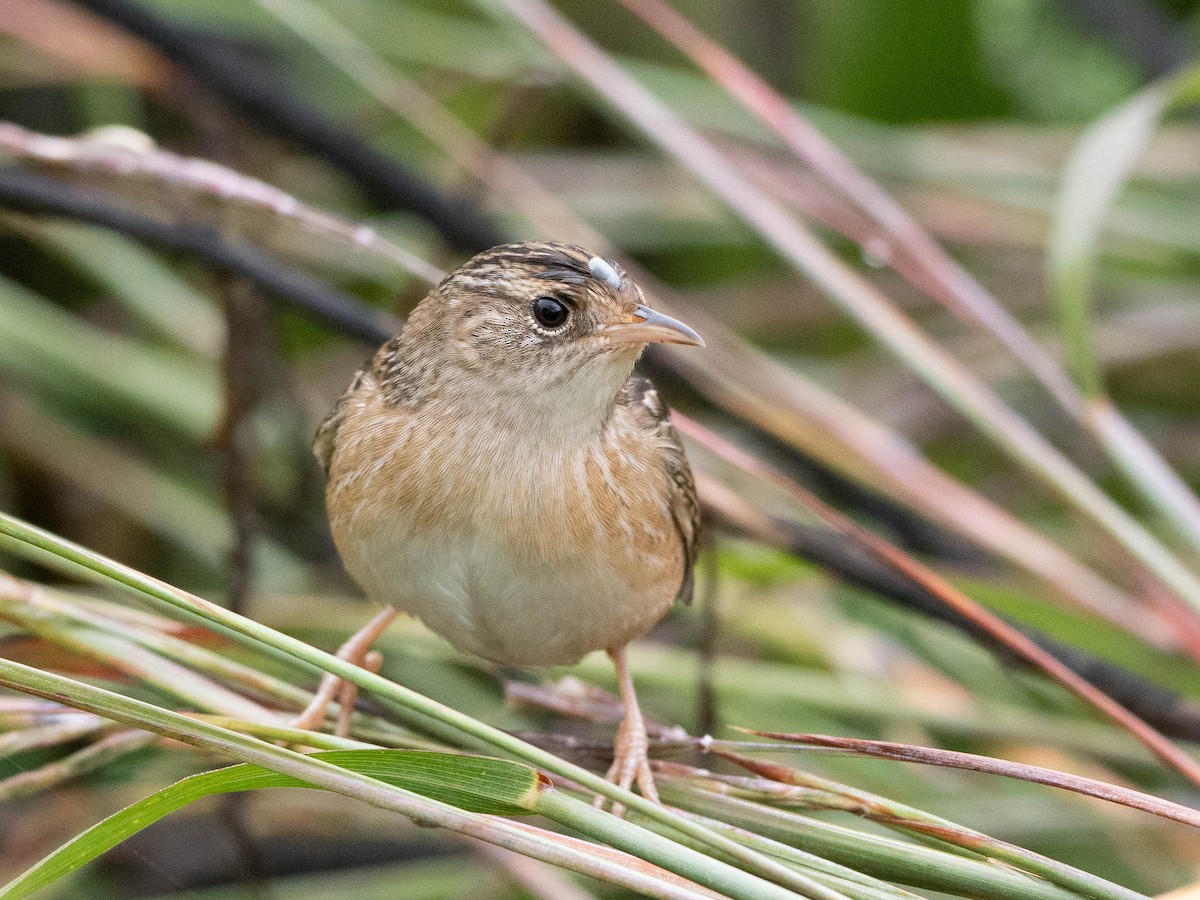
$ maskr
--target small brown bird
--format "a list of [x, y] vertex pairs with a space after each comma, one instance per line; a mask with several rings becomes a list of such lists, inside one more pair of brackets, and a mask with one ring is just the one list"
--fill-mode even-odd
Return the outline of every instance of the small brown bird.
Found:
[[694, 483], [681, 443], [651, 383], [631, 370], [648, 342], [704, 345], [689, 327], [648, 307], [641, 290], [614, 264], [570, 244], [535, 242], [500, 246], [479, 254], [447, 277], [414, 309], [402, 334], [384, 345], [356, 378], [317, 433], [314, 449], [328, 476], [326, 500], [332, 532], [345, 566], [370, 597], [417, 616], [460, 650], [515, 667], [572, 664], [591, 651], [605, 649], [615, 663], [625, 710], [608, 778], [657, 800], [646, 754], [647, 738], [623, 649], [658, 623], [676, 598], [690, 600], [700, 515]]

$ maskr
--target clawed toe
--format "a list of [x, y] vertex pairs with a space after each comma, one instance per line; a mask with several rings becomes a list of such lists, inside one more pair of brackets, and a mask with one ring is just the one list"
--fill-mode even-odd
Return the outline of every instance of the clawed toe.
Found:
[[[356, 685], [331, 673], [326, 673], [322, 678], [319, 688], [306, 708], [291, 723], [292, 727], [305, 730], [319, 730], [326, 720], [330, 706], [336, 698], [339, 709], [334, 734], [342, 738], [349, 734], [350, 720], [359, 690]], [[382, 664], [382, 654], [369, 649], [396, 616], [398, 612], [390, 606], [383, 609], [339, 648], [337, 654], [339, 658], [376, 673]]]
[[643, 757], [640, 761], [637, 768], [636, 781], [639, 789], [642, 795], [651, 801], [657, 804], [661, 803], [653, 777], [648, 757]]
[[[614, 749], [614, 760], [606, 775], [606, 779], [624, 790], [630, 790], [635, 783], [643, 796], [656, 803], [660, 802], [648, 758], [648, 740], [639, 715], [636, 719], [628, 718], [622, 722]], [[597, 808], [604, 808], [609, 798], [597, 794], [594, 804]], [[624, 805], [613, 802], [612, 813], [619, 816], [624, 815]]]

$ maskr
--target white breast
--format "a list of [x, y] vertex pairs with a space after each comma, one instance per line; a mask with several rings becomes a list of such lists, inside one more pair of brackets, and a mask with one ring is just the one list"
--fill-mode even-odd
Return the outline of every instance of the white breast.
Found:
[[593, 553], [568, 565], [515, 552], [481, 532], [467, 535], [436, 530], [419, 533], [380, 532], [357, 545], [363, 552], [345, 562], [370, 595], [416, 616], [463, 651], [506, 664], [528, 666], [572, 664], [590, 651], [622, 645], [647, 631], [663, 614], [665, 605], [639, 593], [618, 572]]

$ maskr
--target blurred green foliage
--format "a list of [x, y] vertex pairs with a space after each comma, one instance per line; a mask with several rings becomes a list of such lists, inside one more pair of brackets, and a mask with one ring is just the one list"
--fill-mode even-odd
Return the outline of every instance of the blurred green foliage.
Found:
[[[843, 151], [881, 182], [1046, 344], [1055, 346], [1057, 320], [1044, 295], [1044, 251], [1061, 164], [1079, 130], [1170, 67], [1169, 47], [1200, 50], [1200, 2], [1004, 0], [815, 0], [788, 3], [689, 0], [675, 5], [797, 103]], [[157, 253], [95, 229], [0, 218], [0, 507], [184, 587], [219, 596], [228, 586], [229, 524], [216, 429], [222, 411], [223, 279], [195, 261]], [[1125, 575], [1107, 542], [1083, 526], [765, 249], [763, 243], [550, 61], [528, 36], [466, 2], [351, 0], [322, 6], [617, 244], [737, 332], [898, 431], [940, 465], [1117, 580]], [[750, 543], [724, 538], [716, 550], [721, 619], [717, 689], [721, 723], [878, 736], [1040, 758], [1185, 797], [1182, 783], [1153, 766], [1131, 740], [1043, 681], [1004, 667], [957, 632], [836, 583], [813, 566]], [[1196, 124], [1171, 125], [1109, 217], [1095, 324], [1109, 391], [1190, 484], [1200, 483], [1200, 315], [1195, 304], [1200, 206]], [[310, 432], [368, 350], [290, 312], [272, 313], [258, 369], [254, 490], [258, 532], [251, 613], [324, 646], [335, 646], [368, 612], [350, 594], [324, 530], [318, 474], [306, 450]], [[237, 120], [184, 83], [159, 93], [67, 63], [0, 22], [0, 118], [56, 135], [122, 122], [182, 154], [214, 158], [352, 219], [367, 221], [442, 266], [459, 260], [416, 216], [378, 213], [330, 166]], [[1162, 891], [1198, 876], [1200, 856], [1176, 830], [1020, 785], [814, 755], [802, 764], [967, 822], [1145, 891]], [[303, 99], [440, 186], [471, 198], [508, 228], [520, 222], [402, 119], [386, 111], [249, 0], [142, 0], [161, 15], [252, 49]], [[691, 122], [730, 143], [776, 159], [761, 126], [615, 3], [567, 0], [557, 5]], [[980, 602], [1193, 698], [1200, 698], [1196, 664], [1058, 602], [1028, 580], [988, 563], [946, 568]], [[495, 680], [414, 627], [385, 642], [385, 673], [456, 707], [511, 728], [584, 728], [534, 711], [505, 709]], [[829, 242], [1055, 440], [1068, 433], [1054, 412], [998, 352], [963, 333], [952, 316], [828, 229]], [[404, 313], [424, 292], [416, 281], [272, 224], [248, 228], [184, 197], [172, 211], [284, 247], [288, 259], [369, 302]], [[678, 610], [634, 658], [650, 716], [695, 726], [697, 614]], [[436, 860], [393, 864], [415, 896], [461, 896], [463, 873]], [[1067, 449], [1114, 492], [1121, 490], [1092, 447]], [[131, 797], [130, 783], [89, 782], [106, 810]], [[383, 896], [395, 880], [385, 870], [356, 884], [362, 898]], [[281, 896], [321, 896], [327, 875], [281, 889]], [[1134, 23], [1156, 22], [1166, 39], [1131, 43]], [[303, 832], [305, 816], [281, 807], [281, 833]], [[59, 797], [55, 810], [74, 823], [91, 815]], [[611, 675], [594, 660], [578, 671], [603, 685]], [[365, 842], [369, 828], [346, 811], [347, 828]], [[30, 811], [0, 807], [0, 828]], [[180, 773], [151, 770], [145, 778], [159, 786]], [[495, 873], [495, 896], [517, 896]], [[429, 838], [402, 835], [423, 854]], [[1095, 10], [1116, 10], [1107, 28]]]

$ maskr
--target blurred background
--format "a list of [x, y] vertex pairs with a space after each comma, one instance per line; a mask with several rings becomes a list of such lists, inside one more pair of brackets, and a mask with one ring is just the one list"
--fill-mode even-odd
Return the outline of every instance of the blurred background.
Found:
[[[781, 254], [771, 238], [680, 164], [622, 107], [587, 84], [503, 3], [396, 0], [8, 0], [0, 5], [0, 121], [0, 221], [0, 509], [331, 650], [374, 613], [342, 572], [324, 523], [321, 475], [308, 450], [312, 432], [373, 347], [444, 272], [492, 242], [540, 237], [610, 242], [612, 256], [649, 273], [648, 290], [711, 340], [708, 354], [646, 361], [671, 404], [932, 566], [978, 602], [1097, 664], [1102, 687], [1148, 704], [1138, 711], [1191, 749], [1200, 741], [1199, 620], [1106, 532], [976, 422]], [[841, 190], [647, 23], [618, 3], [559, 0], [555, 8], [718, 152], [738, 176], [812, 228], [826, 248], [994, 392], [1191, 568], [1197, 547], [1125, 477], [1078, 405], [1072, 413], [953, 298], [988, 293], [1063, 376], [1058, 391], [1117, 407], [1190, 487], [1200, 483], [1200, 132], [1182, 90], [1144, 119], [1120, 119], [1083, 168], [1083, 198], [1106, 195], [1104, 146], [1145, 143], [1104, 221], [1085, 317], [1061, 315], [1048, 269], [1066, 163], [1087, 130], [1187, 66], [1200, 48], [1200, 3], [1171, 0], [795, 0], [781, 3], [671, 0], [678, 14], [741, 59], [948, 251], [961, 270], [931, 264], [862, 211], [867, 189]], [[872, 737], [990, 754], [1091, 775], [1195, 803], [1197, 792], [1079, 700], [877, 577], [801, 504], [702, 445], [689, 445], [707, 490], [712, 539], [699, 568], [697, 605], [675, 610], [633, 653], [635, 678], [650, 718], [728, 737], [727, 726]], [[559, 895], [490, 856], [333, 795], [267, 791], [235, 803], [198, 803], [112, 851], [60, 896], [518, 897]], [[1200, 842], [1182, 826], [1040, 787], [967, 773], [818, 754], [796, 754], [796, 765], [931, 811], [1151, 894], [1200, 879]], [[507, 678], [536, 685], [568, 674], [613, 689], [605, 661], [591, 658], [571, 672], [504, 674], [461, 657], [414, 622], [401, 622], [380, 642], [387, 676], [485, 720], [518, 731], [601, 738], [612, 728], [503, 698]], [[103, 815], [201, 766], [195, 756], [145, 749], [45, 792], [0, 802], [0, 878], [7, 878]], [[0, 655], [104, 681], [129, 678], [32, 630], [0, 610]], [[103, 193], [105, 202], [160, 229], [138, 240], [58, 205], [66, 194], [21, 194], [24, 174]], [[264, 280], [215, 264], [195, 248], [217, 243], [264, 253]], [[77, 743], [0, 756], [0, 776], [48, 764]], [[21, 578], [54, 581], [45, 569], [0, 551], [0, 566]]]

